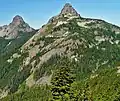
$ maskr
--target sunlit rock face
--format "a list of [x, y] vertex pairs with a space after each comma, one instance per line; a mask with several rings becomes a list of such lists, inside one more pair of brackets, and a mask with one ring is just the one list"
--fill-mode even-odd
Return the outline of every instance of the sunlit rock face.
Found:
[[0, 37], [5, 37], [7, 39], [13, 39], [18, 37], [19, 36], [19, 32], [31, 32], [35, 30], [29, 26], [23, 19], [21, 16], [17, 15], [13, 18], [12, 22], [8, 25], [5, 25], [0, 27]]
[[77, 11], [73, 8], [71, 4], [68, 3], [67, 2], [61, 11], [60, 15], [70, 14], [74, 16], [79, 16], [81, 15], [77, 13]]

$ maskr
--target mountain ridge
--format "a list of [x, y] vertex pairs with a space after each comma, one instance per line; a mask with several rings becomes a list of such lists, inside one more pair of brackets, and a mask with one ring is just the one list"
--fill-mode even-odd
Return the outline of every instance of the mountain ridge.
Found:
[[[5, 74], [2, 71], [0, 77], [1, 98], [6, 96], [8, 94], [13, 92], [12, 96], [7, 96], [3, 101], [11, 99], [14, 101], [24, 100], [26, 99], [25, 94], [27, 95], [28, 92], [34, 96], [32, 99], [36, 99], [36, 101], [40, 101], [40, 99], [45, 98], [42, 94], [41, 98], [42, 91], [47, 93], [49, 95], [48, 98], [52, 98], [49, 88], [56, 81], [52, 81], [57, 70], [61, 69], [61, 67], [68, 67], [74, 70], [75, 80], [71, 88], [75, 95], [75, 98], [80, 99], [78, 101], [84, 100], [91, 101], [100, 101], [101, 98], [104, 101], [108, 100], [109, 101], [113, 100], [114, 101], [116, 96], [119, 96], [119, 84], [118, 79], [120, 78], [119, 71], [119, 67], [120, 55], [119, 57], [120, 49], [120, 27], [113, 25], [102, 20], [96, 19], [84, 18], [79, 15], [73, 7], [72, 9], [70, 4], [64, 6], [60, 14], [50, 19], [47, 24], [42, 27], [31, 37], [14, 52], [5, 60], [5, 64], [0, 64], [3, 65], [2, 69], [0, 70], [5, 72]], [[33, 88], [40, 85], [41, 89], [41, 95], [36, 89], [40, 87]], [[31, 90], [36, 91], [35, 95]], [[27, 98], [27, 101], [31, 99]], [[108, 81], [108, 86], [106, 85]], [[62, 89], [66, 87], [66, 86], [60, 89]], [[70, 6], [70, 10], [68, 10], [69, 8]], [[17, 97], [15, 97], [18, 96], [18, 100]], [[59, 81], [59, 76], [58, 79]], [[116, 91], [117, 88], [117, 93]]]

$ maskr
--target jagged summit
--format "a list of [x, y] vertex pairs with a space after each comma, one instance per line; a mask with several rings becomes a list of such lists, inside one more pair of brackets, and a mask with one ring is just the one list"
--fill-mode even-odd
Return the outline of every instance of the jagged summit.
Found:
[[68, 14], [68, 13], [73, 15], [76, 16], [80, 16], [80, 13], [79, 15], [75, 9], [74, 9], [70, 3], [66, 3], [61, 11], [60, 15], [64, 14]]
[[17, 25], [22, 24], [20, 23], [24, 23], [24, 21], [22, 17], [18, 15], [16, 15], [13, 19], [12, 24]]
[[47, 22], [50, 23], [52, 22], [57, 20], [55, 19], [59, 19], [61, 16], [64, 17], [61, 15], [68, 15], [68, 17], [73, 16], [80, 17], [80, 14], [78, 13], [77, 12], [72, 6], [70, 3], [66, 3], [61, 11], [59, 15], [53, 17]]

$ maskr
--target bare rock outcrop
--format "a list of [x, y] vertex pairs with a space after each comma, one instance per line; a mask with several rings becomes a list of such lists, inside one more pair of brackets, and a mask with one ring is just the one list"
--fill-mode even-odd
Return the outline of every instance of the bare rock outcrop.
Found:
[[19, 32], [24, 32], [22, 33], [27, 32], [31, 32], [35, 30], [29, 26], [23, 19], [21, 16], [17, 15], [13, 18], [13, 19], [11, 23], [9, 25], [5, 25], [0, 27], [0, 35], [1, 37], [5, 37], [6, 39], [10, 39], [17, 38], [19, 36]]
[[78, 14], [76, 10], [73, 8], [71, 4], [68, 3], [67, 2], [61, 11], [60, 15], [65, 14], [70, 14], [74, 16], [80, 16], [80, 14]]

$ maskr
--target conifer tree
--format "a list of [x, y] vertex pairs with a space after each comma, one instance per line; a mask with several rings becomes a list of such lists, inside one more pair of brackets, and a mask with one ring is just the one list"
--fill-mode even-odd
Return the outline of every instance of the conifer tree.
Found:
[[73, 84], [74, 78], [74, 77], [72, 73], [70, 68], [66, 66], [62, 66], [64, 67], [61, 67], [57, 70], [56, 71], [53, 76], [51, 83], [52, 83], [52, 87], [51, 92], [52, 92], [53, 100], [51, 101], [69, 101], [70, 98], [71, 100], [71, 94], [70, 89], [72, 82]]

